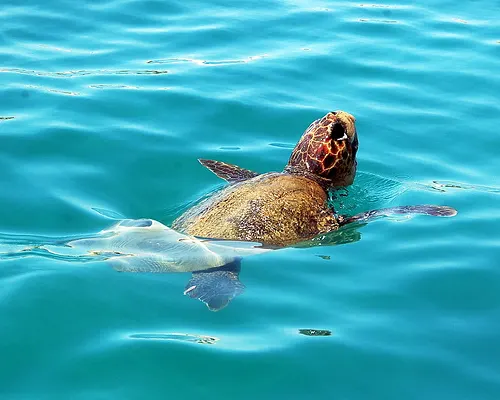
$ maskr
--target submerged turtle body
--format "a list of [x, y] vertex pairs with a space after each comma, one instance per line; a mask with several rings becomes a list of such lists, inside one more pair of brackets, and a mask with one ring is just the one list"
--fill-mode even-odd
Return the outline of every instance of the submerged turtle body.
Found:
[[329, 113], [311, 124], [293, 151], [289, 161], [283, 172], [273, 172], [260, 175], [251, 171], [232, 165], [210, 160], [200, 160], [201, 163], [232, 184], [187, 211], [173, 223], [173, 228], [194, 236], [235, 240], [256, 241], [269, 245], [284, 246], [306, 240], [323, 233], [337, 229], [339, 225], [333, 211], [327, 204], [329, 187], [350, 185], [353, 181], [356, 169], [356, 155], [358, 143], [353, 116], [343, 111]]

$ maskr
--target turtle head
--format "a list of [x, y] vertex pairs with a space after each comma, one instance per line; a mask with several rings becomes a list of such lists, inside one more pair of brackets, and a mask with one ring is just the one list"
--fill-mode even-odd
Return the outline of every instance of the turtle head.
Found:
[[352, 184], [356, 171], [356, 155], [358, 148], [358, 140], [355, 125], [355, 118], [350, 114], [343, 111], [328, 112], [329, 113], [312, 123], [307, 129], [294, 149], [285, 170], [286, 172], [308, 176], [320, 182], [325, 186], [347, 186]]

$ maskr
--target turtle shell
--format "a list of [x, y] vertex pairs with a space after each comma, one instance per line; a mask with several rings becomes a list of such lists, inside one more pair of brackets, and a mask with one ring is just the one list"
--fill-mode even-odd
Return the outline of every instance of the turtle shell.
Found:
[[327, 194], [320, 184], [303, 176], [286, 173], [267, 173], [230, 185], [191, 208], [173, 222], [172, 228], [190, 235], [201, 237], [260, 242], [269, 245], [284, 246], [309, 239], [321, 233], [327, 232], [338, 227], [333, 211], [327, 207]]

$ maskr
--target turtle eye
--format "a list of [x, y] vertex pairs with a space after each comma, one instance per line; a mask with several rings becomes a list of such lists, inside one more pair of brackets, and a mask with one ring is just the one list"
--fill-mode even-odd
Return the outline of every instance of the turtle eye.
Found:
[[347, 137], [346, 133], [342, 124], [337, 122], [330, 126], [330, 137], [334, 140], [343, 140], [347, 139]]

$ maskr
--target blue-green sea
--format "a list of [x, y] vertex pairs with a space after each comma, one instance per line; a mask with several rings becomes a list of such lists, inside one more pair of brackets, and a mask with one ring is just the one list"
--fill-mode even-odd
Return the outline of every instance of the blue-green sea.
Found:
[[[80, 262], [28, 253], [0, 256], [0, 400], [104, 399], [410, 399], [497, 400], [500, 396], [500, 1], [459, 1], [444, 0], [360, 2], [287, 0], [275, 1], [85, 0], [1, 1], [0, 13], [0, 243], [36, 237], [62, 237], [93, 234], [117, 222], [112, 217], [151, 218], [168, 225], [198, 199], [225, 185], [223, 181], [199, 164], [197, 158], [217, 159], [259, 172], [282, 171], [295, 144], [309, 124], [329, 111], [346, 110], [356, 117], [359, 140], [358, 171], [353, 185], [332, 195], [339, 214], [351, 214], [376, 208], [415, 204], [450, 205], [459, 211], [454, 218], [394, 216], [348, 227], [311, 247], [291, 248], [243, 258], [240, 279], [247, 288], [223, 310], [211, 313], [203, 303], [182, 295], [189, 273], [153, 274], [118, 273], [103, 262]], [[301, 329], [328, 330], [328, 336], [306, 336]]]

